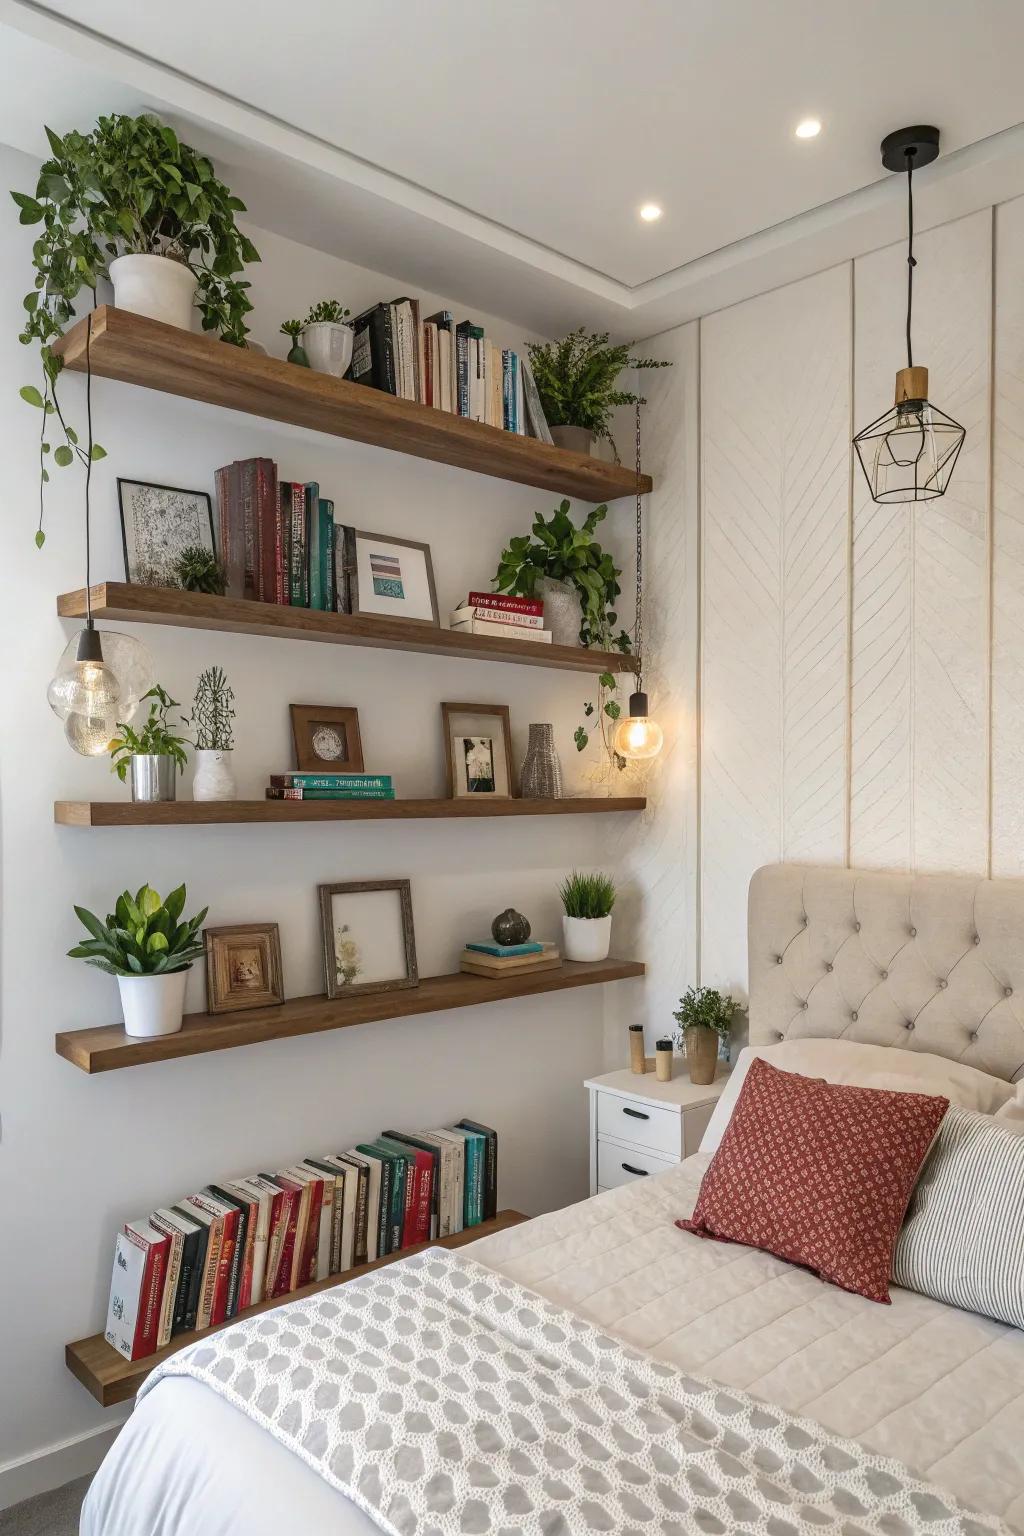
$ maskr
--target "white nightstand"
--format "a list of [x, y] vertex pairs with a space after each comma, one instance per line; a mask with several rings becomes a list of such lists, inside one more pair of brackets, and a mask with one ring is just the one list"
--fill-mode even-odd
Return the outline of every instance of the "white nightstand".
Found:
[[594, 1194], [648, 1175], [663, 1172], [696, 1152], [715, 1105], [728, 1080], [728, 1072], [720, 1065], [714, 1083], [704, 1086], [693, 1085], [684, 1070], [668, 1082], [659, 1082], [654, 1073], [634, 1074], [628, 1068], [588, 1079], [585, 1084], [590, 1096], [590, 1193]]

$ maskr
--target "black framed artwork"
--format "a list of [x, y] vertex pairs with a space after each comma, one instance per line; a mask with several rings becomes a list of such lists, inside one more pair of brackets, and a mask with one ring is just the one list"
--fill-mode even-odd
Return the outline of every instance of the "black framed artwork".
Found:
[[198, 547], [215, 554], [214, 526], [211, 496], [205, 492], [129, 480], [119, 477], [117, 482], [126, 580], [130, 583], [151, 586], [174, 586], [177, 561], [185, 549]]

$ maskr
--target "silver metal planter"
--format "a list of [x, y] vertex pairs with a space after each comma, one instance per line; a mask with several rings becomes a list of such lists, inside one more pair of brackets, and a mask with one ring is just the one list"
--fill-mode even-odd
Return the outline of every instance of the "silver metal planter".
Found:
[[176, 766], [174, 758], [167, 754], [141, 754], [130, 757], [130, 775], [132, 802], [147, 802], [174, 801], [176, 797]]

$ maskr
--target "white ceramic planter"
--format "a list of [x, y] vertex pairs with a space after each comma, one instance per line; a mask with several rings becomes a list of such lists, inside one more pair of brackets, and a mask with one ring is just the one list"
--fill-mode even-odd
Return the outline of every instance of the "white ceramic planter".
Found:
[[109, 271], [114, 290], [114, 306], [187, 330], [194, 329], [196, 281], [190, 269], [182, 263], [163, 256], [144, 254], [131, 254], [116, 258], [110, 263]]
[[310, 324], [301, 332], [301, 343], [309, 362], [310, 368], [341, 378], [348, 369], [352, 358], [354, 334], [350, 326], [342, 323], [324, 321]]
[[564, 958], [573, 961], [599, 961], [607, 958], [610, 948], [612, 916], [593, 919], [562, 916]]
[[118, 980], [126, 1035], [134, 1037], [148, 1038], [176, 1033], [181, 1030], [188, 968], [163, 975], [119, 976]]
[[196, 771], [193, 783], [193, 800], [198, 801], [226, 801], [236, 799], [236, 785], [231, 766], [232, 752], [212, 749], [196, 749]]
[[536, 586], [536, 594], [544, 603], [544, 627], [552, 632], [552, 644], [578, 648], [582, 614], [581, 600], [578, 590], [567, 583], [542, 576]]

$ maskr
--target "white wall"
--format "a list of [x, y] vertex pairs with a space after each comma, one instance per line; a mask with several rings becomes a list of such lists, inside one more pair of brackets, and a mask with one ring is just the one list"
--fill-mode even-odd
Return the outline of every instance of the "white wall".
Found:
[[[501, 1202], [535, 1213], [586, 1194], [586, 1121], [581, 1079], [601, 1067], [603, 1000], [600, 989], [386, 1023], [88, 1078], [53, 1053], [53, 1032], [119, 1018], [113, 980], [63, 957], [77, 937], [73, 901], [104, 912], [119, 889], [149, 881], [163, 892], [185, 880], [191, 909], [209, 902], [211, 922], [274, 920], [281, 926], [286, 994], [317, 992], [322, 986], [316, 891], [318, 881], [394, 875], [411, 878], [421, 974], [452, 970], [462, 943], [509, 903], [525, 909], [541, 936], [557, 934], [557, 882], [570, 866], [608, 865], [615, 838], [598, 818], [332, 826], [79, 831], [52, 826], [52, 800], [123, 795], [104, 763], [73, 756], [45, 702], [46, 685], [71, 628], [55, 618], [55, 595], [82, 583], [82, 481], [72, 469], [53, 475], [44, 551], [33, 546], [38, 416], [16, 399], [19, 385], [36, 380], [33, 355], [17, 343], [32, 237], [10, 214], [0, 224], [0, 416], [4, 424], [5, 515], [2, 619], [6, 705], [0, 737], [3, 861], [0, 1206], [0, 1464], [31, 1461], [0, 1484], [0, 1504], [48, 1478], [31, 1460], [41, 1449], [112, 1423], [63, 1367], [64, 1342], [96, 1331], [104, 1318], [113, 1235], [119, 1223], [210, 1179], [371, 1137], [386, 1125], [422, 1126], [470, 1113], [501, 1131]], [[115, 476], [212, 490], [214, 468], [236, 457], [270, 454], [286, 478], [317, 478], [346, 520], [431, 543], [441, 612], [491, 577], [502, 542], [554, 503], [548, 494], [102, 380], [94, 383], [95, 432], [110, 454], [94, 473], [94, 578], [122, 577]], [[289, 701], [358, 706], [368, 767], [394, 772], [401, 795], [443, 794], [440, 700], [508, 702], [519, 761], [530, 721], [552, 720], [571, 787], [586, 765], [571, 745], [589, 679], [541, 669], [150, 627], [134, 630], [152, 647], [160, 680], [185, 702], [202, 667], [220, 662], [237, 693], [237, 771], [241, 795], [260, 796], [268, 773], [290, 765]], [[398, 283], [254, 230], [265, 263], [254, 271], [255, 335], [281, 356], [279, 321], [332, 294], [356, 309], [401, 290]], [[24, 155], [0, 151], [0, 187], [32, 188], [35, 168]], [[627, 501], [609, 517], [610, 541], [629, 554], [632, 512]], [[83, 380], [67, 376], [61, 391], [78, 422], [83, 416]], [[520, 341], [503, 323], [478, 316], [497, 341]], [[189, 978], [188, 1008], [204, 1006], [199, 969]], [[85, 1467], [58, 1459], [57, 1480]]]

